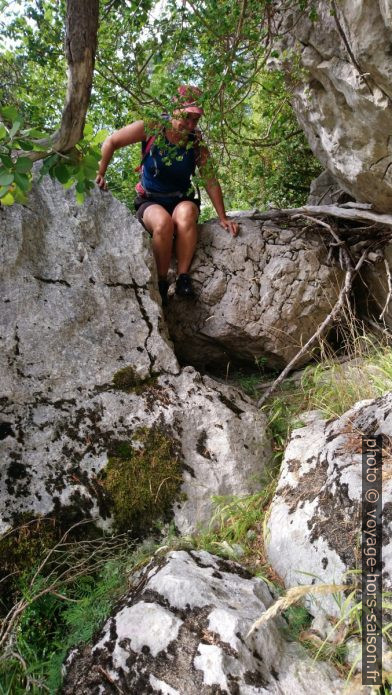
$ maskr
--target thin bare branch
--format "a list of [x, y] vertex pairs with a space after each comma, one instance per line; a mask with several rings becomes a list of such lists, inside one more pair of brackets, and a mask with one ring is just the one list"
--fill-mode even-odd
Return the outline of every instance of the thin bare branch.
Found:
[[258, 406], [261, 407], [283, 381], [297, 363], [309, 350], [321, 336], [327, 327], [336, 320], [344, 304], [348, 300], [354, 278], [357, 274], [366, 258], [368, 251], [366, 248], [354, 269], [350, 269], [346, 272], [345, 281], [341, 289], [337, 300], [331, 311], [319, 326], [316, 331], [282, 371], [278, 377], [258, 402]]
[[389, 306], [390, 301], [392, 293], [392, 281], [391, 274], [388, 262], [386, 258], [384, 258], [384, 263], [386, 271], [388, 286], [388, 293], [385, 304], [384, 308], [379, 317], [379, 320], [383, 320], [386, 312]]
[[278, 219], [284, 217], [292, 216], [296, 214], [303, 213], [310, 215], [336, 217], [342, 219], [354, 221], [366, 221], [375, 222], [380, 225], [384, 225], [388, 227], [392, 227], [392, 215], [373, 212], [369, 210], [360, 208], [345, 208], [335, 205], [322, 205], [318, 206], [306, 205], [300, 208], [278, 209], [272, 209], [265, 211], [255, 211], [252, 215], [252, 219], [264, 220], [271, 219]]

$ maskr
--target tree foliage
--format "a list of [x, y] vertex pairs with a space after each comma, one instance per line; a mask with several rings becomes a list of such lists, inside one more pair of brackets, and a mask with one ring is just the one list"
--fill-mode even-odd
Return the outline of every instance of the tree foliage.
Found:
[[[321, 169], [312, 156], [290, 106], [290, 90], [282, 68], [270, 69], [279, 56], [279, 40], [282, 13], [300, 5], [304, 13], [312, 15], [312, 5], [305, 0], [287, 0], [278, 11], [271, 0], [161, 0], [101, 0], [97, 55], [86, 136], [74, 152], [58, 154], [49, 153], [42, 168], [67, 186], [76, 183], [79, 201], [92, 185], [102, 131], [112, 131], [140, 117], [150, 121], [171, 110], [173, 97], [179, 84], [196, 83], [203, 91], [202, 100], [206, 115], [202, 124], [203, 137], [212, 152], [223, 187], [228, 208], [264, 207], [269, 203], [277, 206], [303, 203], [311, 179]], [[4, 134], [1, 146], [2, 165], [0, 176], [14, 176], [1, 202], [26, 195], [31, 178], [29, 172], [22, 172], [26, 179], [19, 179], [12, 147], [21, 148], [20, 140], [9, 135], [18, 120], [24, 123], [24, 138], [34, 140], [35, 130], [50, 132], [58, 126], [66, 89], [66, 63], [63, 50], [66, 5], [65, 0], [34, 0], [9, 3], [1, 0], [5, 19], [1, 28], [0, 61], [9, 78], [0, 80], [0, 104], [11, 106], [17, 111], [12, 120], [2, 110]], [[118, 151], [108, 173], [108, 182], [113, 193], [128, 204], [132, 204], [137, 176], [134, 170], [141, 158], [138, 146]], [[295, 57], [285, 56], [285, 66], [295, 73]]]

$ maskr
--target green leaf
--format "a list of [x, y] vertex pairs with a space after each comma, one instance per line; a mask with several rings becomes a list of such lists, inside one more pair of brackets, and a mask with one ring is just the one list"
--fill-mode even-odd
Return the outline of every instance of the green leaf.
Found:
[[68, 181], [70, 177], [70, 173], [68, 167], [63, 164], [58, 164], [58, 165], [54, 167], [54, 174], [57, 179], [63, 184], [64, 184]]
[[45, 168], [45, 173], [49, 171], [51, 167], [55, 165], [59, 160], [59, 157], [57, 153], [55, 153], [44, 159], [43, 166], [42, 168]]
[[0, 199], [6, 195], [9, 191], [9, 187], [7, 186], [1, 186], [0, 189]]
[[1, 108], [1, 113], [4, 118], [9, 121], [12, 122], [18, 119], [21, 120], [21, 119], [16, 108], [11, 106], [7, 106], [9, 107], [5, 107]]
[[27, 201], [27, 197], [24, 191], [17, 187], [13, 192], [12, 194], [14, 197], [16, 202], [23, 204], [24, 203]]
[[16, 184], [23, 192], [27, 192], [29, 190], [30, 186], [30, 180], [28, 176], [24, 173], [20, 173], [16, 172], [15, 171], [14, 180]]
[[39, 129], [32, 128], [23, 131], [23, 135], [26, 136], [33, 138], [47, 138], [48, 134], [38, 130]]
[[33, 164], [32, 160], [26, 157], [19, 157], [16, 162], [15, 167], [15, 171], [20, 173], [24, 173], [31, 170]]
[[96, 157], [92, 154], [88, 154], [83, 160], [83, 166], [86, 168], [90, 168], [96, 170], [97, 168], [98, 161]]
[[68, 181], [63, 184], [65, 190], [67, 190], [73, 186], [75, 182], [73, 178], [69, 178]]
[[14, 196], [10, 193], [6, 193], [8, 194], [1, 198], [1, 202], [2, 204], [7, 206], [12, 205], [15, 201]]
[[3, 168], [0, 168], [0, 185], [3, 186], [8, 186], [13, 183], [14, 179], [14, 175], [10, 173]]
[[85, 191], [85, 182], [83, 179], [82, 181], [78, 181], [76, 185], [76, 191], [79, 193], [84, 193]]
[[85, 194], [80, 192], [76, 192], [76, 198], [77, 204], [82, 205], [85, 199]]
[[[34, 147], [33, 143], [29, 142], [30, 141], [18, 139], [17, 141], [14, 141], [14, 145], [15, 144], [19, 145], [22, 150], [27, 151], [31, 151], [35, 148]], [[40, 148], [39, 148], [37, 149], [42, 149]]]
[[101, 144], [108, 136], [109, 134], [108, 130], [104, 129], [100, 129], [95, 135], [92, 140], [92, 144], [96, 144], [97, 145]]
[[22, 124], [22, 122], [21, 120], [17, 120], [12, 123], [12, 126], [9, 132], [9, 136], [11, 140], [20, 128]]
[[8, 155], [4, 154], [0, 154], [0, 159], [6, 169], [10, 169], [13, 168], [13, 163], [11, 159]]
[[87, 123], [84, 128], [83, 134], [83, 138], [89, 141], [92, 139], [93, 135], [93, 125], [89, 123]]
[[3, 124], [0, 124], [0, 140], [4, 140], [7, 135], [7, 131], [8, 132], [6, 128]]

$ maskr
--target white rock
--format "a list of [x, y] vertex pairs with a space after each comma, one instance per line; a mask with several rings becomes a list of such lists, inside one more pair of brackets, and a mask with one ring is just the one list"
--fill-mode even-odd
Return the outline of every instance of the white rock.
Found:
[[[384, 434], [383, 479], [384, 538], [382, 552], [384, 566], [383, 579], [385, 590], [390, 591], [392, 586], [392, 520], [390, 514], [392, 491], [390, 440], [392, 433], [392, 392], [380, 398], [360, 402], [339, 418], [326, 422], [320, 419], [300, 429], [294, 430], [286, 450], [277, 489], [271, 507], [268, 523], [267, 548], [269, 561], [288, 587], [304, 584], [345, 584], [351, 579], [346, 570], [357, 568], [361, 525], [362, 466], [362, 435]], [[340, 616], [340, 607], [333, 597], [310, 596], [308, 600], [309, 611], [314, 615], [324, 611], [335, 616]], [[341, 592], [337, 597], [342, 603], [344, 596]]]
[[23, 444], [14, 436], [8, 436], [0, 442], [4, 464], [0, 470], [0, 530], [5, 531], [12, 526], [22, 512], [39, 515], [68, 512], [93, 519], [103, 528], [111, 528], [110, 499], [102, 497], [103, 489], [94, 482], [105, 469], [111, 451], [117, 442], [131, 443], [137, 449], [137, 443], [131, 440], [140, 427], [159, 432], [170, 441], [179, 458], [182, 471], [181, 496], [173, 505], [172, 517], [181, 534], [189, 534], [209, 524], [213, 511], [212, 495], [248, 495], [260, 490], [260, 477], [272, 454], [266, 432], [266, 418], [251, 401], [234, 389], [200, 376], [194, 369], [185, 369], [178, 375], [164, 375], [140, 394], [121, 392], [109, 387], [102, 393], [87, 392], [77, 396], [77, 406], [65, 403], [58, 407], [38, 405], [40, 416], [36, 419], [34, 403], [24, 408], [11, 406], [6, 416], [16, 433], [23, 430]]
[[[332, 666], [317, 662], [298, 644], [286, 641], [282, 633], [285, 621], [279, 617], [270, 621], [246, 639], [246, 634], [253, 623], [273, 600], [266, 583], [249, 575], [240, 565], [215, 557], [204, 551], [177, 551], [158, 561], [158, 569], [153, 574], [148, 566], [144, 571], [146, 579], [141, 590], [124, 598], [104, 627], [93, 646], [81, 649], [70, 665], [62, 690], [65, 695], [79, 695], [95, 691], [102, 682], [102, 675], [95, 666], [103, 663], [118, 689], [125, 693], [149, 692], [146, 683], [156, 692], [185, 695], [208, 695], [212, 693], [251, 695], [293, 693], [297, 695], [314, 695], [314, 691], [329, 695], [337, 695], [343, 692], [344, 683]], [[128, 611], [147, 602], [151, 608], [148, 616], [143, 606], [135, 620], [123, 621], [124, 605]], [[165, 632], [168, 615], [173, 616], [173, 626], [166, 635], [159, 636], [159, 631]], [[178, 627], [178, 636], [173, 636]]]
[[[2, 414], [0, 421], [0, 533], [17, 524], [21, 514], [32, 516], [54, 515], [67, 526], [80, 518], [92, 518], [103, 530], [112, 527], [111, 505], [99, 481], [116, 441], [128, 443], [142, 427], [161, 432], [170, 439], [182, 463], [182, 497], [170, 513], [181, 533], [190, 533], [209, 522], [212, 511], [211, 495], [249, 494], [259, 489], [261, 473], [270, 456], [265, 417], [238, 391], [197, 374], [193, 368], [180, 369], [165, 330], [156, 287], [155, 266], [146, 233], [127, 209], [110, 195], [96, 189], [82, 207], [76, 205], [73, 193], [48, 179], [33, 189], [28, 206], [16, 205], [0, 212], [1, 310], [0, 379]], [[161, 374], [158, 380], [127, 393], [113, 387], [113, 377], [125, 366], [140, 380]], [[135, 449], [143, 444], [133, 441]]]
[[286, 49], [287, 64], [293, 52], [299, 55], [305, 69], [294, 92], [293, 104], [300, 124], [303, 128], [314, 153], [342, 188], [358, 200], [372, 203], [380, 212], [392, 212], [392, 142], [389, 135], [392, 131], [392, 115], [390, 104], [392, 93], [392, 71], [390, 55], [391, 29], [391, 8], [389, 0], [382, 0], [369, 3], [365, 0], [342, 0], [336, 4], [338, 20], [350, 50], [351, 56], [338, 28], [328, 0], [319, 0], [313, 4], [318, 16], [315, 22], [311, 22], [307, 13], [294, 7], [292, 11], [285, 9], [286, 34], [280, 50]]
[[[343, 276], [341, 270], [327, 264], [327, 249], [318, 232], [301, 234], [301, 222], [296, 221], [291, 228], [288, 223], [280, 227], [274, 222], [241, 217], [239, 237], [233, 239], [215, 220], [202, 225], [198, 244], [190, 272], [199, 298], [192, 302], [173, 296], [165, 313], [171, 337], [175, 345], [177, 355], [182, 363], [218, 368], [222, 371], [229, 370], [237, 363], [245, 362], [255, 365], [255, 358], [265, 357], [269, 365], [280, 367], [287, 363], [314, 332], [315, 328], [328, 314], [338, 295]], [[302, 361], [302, 365], [309, 359], [308, 355]]]
[[[141, 652], [143, 646], [147, 647], [155, 658], [160, 651], [167, 648], [171, 641], [177, 639], [179, 630], [183, 622], [174, 616], [166, 609], [156, 604], [141, 601], [133, 606], [126, 606], [116, 615], [116, 632], [119, 643], [129, 638], [130, 628], [135, 625], [139, 626], [138, 630], [132, 633], [130, 644], [132, 650], [136, 652]], [[115, 664], [115, 668], [122, 668], [127, 670], [126, 664], [122, 659], [118, 659]], [[105, 645], [106, 636], [102, 640], [95, 645], [94, 651], [102, 649]], [[122, 652], [126, 651], [122, 648]]]

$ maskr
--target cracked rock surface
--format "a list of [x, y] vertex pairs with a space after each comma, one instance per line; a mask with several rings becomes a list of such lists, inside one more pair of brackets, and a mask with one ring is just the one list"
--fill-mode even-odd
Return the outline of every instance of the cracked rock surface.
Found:
[[180, 498], [173, 504], [171, 517], [182, 534], [193, 532], [198, 525], [207, 525], [212, 515], [212, 495], [250, 494], [260, 489], [260, 477], [270, 456], [270, 447], [266, 432], [266, 419], [249, 399], [243, 396], [235, 389], [221, 385], [207, 377], [202, 378], [193, 368], [186, 368], [178, 375], [162, 375], [152, 384], [146, 386], [141, 394], [120, 392], [110, 387], [99, 393], [86, 390], [72, 401], [36, 402], [22, 406], [9, 403], [4, 409], [2, 417], [3, 439], [0, 443], [3, 455], [0, 473], [0, 530], [4, 531], [15, 523], [21, 513], [66, 515], [71, 522], [81, 517], [94, 519], [99, 526], [109, 528], [112, 524], [112, 506], [101, 484], [101, 477], [113, 452], [120, 445], [129, 445], [142, 427], [151, 430], [171, 441], [181, 466], [182, 478]]
[[[360, 568], [362, 472], [362, 436], [383, 435], [383, 548], [383, 584], [386, 592], [392, 589], [391, 569], [392, 565], [392, 393], [376, 399], [358, 402], [354, 407], [335, 420], [323, 421], [318, 414], [305, 427], [294, 430], [286, 450], [278, 486], [272, 503], [268, 524], [267, 548], [269, 561], [288, 587], [311, 583], [311, 575], [316, 583], [348, 583], [343, 573], [349, 569]], [[315, 615], [324, 612], [338, 616], [339, 610], [332, 596], [318, 597], [309, 597], [309, 610]]]
[[339, 182], [341, 186], [357, 200], [372, 203], [379, 212], [390, 212], [392, 207], [392, 112], [391, 108], [392, 84], [391, 50], [392, 24], [391, 3], [387, 0], [355, 0], [342, 0], [336, 3], [339, 30], [329, 0], [318, 0], [314, 5], [318, 17], [313, 23], [308, 16], [308, 12], [286, 11], [286, 38], [281, 48], [288, 48], [299, 54], [302, 64], [301, 83], [295, 90], [293, 104], [298, 119], [317, 158]]
[[[123, 206], [110, 195], [96, 190], [81, 208], [74, 203], [73, 194], [47, 178], [31, 195], [27, 206], [16, 205], [0, 212], [1, 276], [0, 406], [0, 532], [9, 529], [24, 515], [55, 515], [68, 525], [81, 518], [92, 518], [105, 529], [113, 524], [113, 509], [101, 482], [110, 457], [121, 446], [129, 447], [138, 432], [149, 430], [171, 442], [182, 467], [181, 495], [172, 510], [177, 527], [185, 534], [210, 520], [212, 494], [246, 494], [256, 491], [262, 470], [270, 455], [264, 416], [236, 390], [200, 376], [191, 368], [180, 370], [164, 328], [153, 271], [155, 265], [142, 228]], [[136, 384], [119, 391], [112, 380], [124, 367], [129, 370]]]
[[[339, 268], [327, 265], [327, 253], [322, 234], [304, 229], [303, 221], [293, 221], [283, 227], [272, 221], [262, 221], [240, 216], [240, 235], [235, 240], [215, 220], [202, 225], [198, 244], [190, 272], [199, 298], [195, 302], [173, 296], [165, 313], [170, 335], [180, 361], [199, 367], [225, 368], [228, 362], [247, 362], [253, 366], [256, 358], [265, 358], [270, 366], [281, 367], [290, 361], [327, 315], [338, 297], [343, 275]], [[305, 355], [302, 364], [308, 359]]]
[[295, 695], [313, 695], [315, 691], [330, 695], [342, 692], [344, 683], [330, 665], [314, 661], [299, 644], [287, 641], [283, 633], [285, 621], [279, 617], [270, 621], [246, 639], [246, 635], [252, 624], [272, 602], [273, 598], [266, 583], [253, 577], [240, 566], [202, 551], [175, 551], [148, 566], [138, 578], [137, 585], [119, 604], [92, 644], [70, 653], [62, 694], [67, 695], [111, 694], [113, 685], [124, 693], [179, 695], [251, 695], [291, 693]]
[[139, 378], [146, 378], [153, 372], [169, 371], [176, 374], [179, 368], [161, 322], [161, 312], [157, 300], [151, 253], [141, 227], [125, 207], [108, 194], [95, 190], [83, 206], [76, 205], [73, 192], [67, 192], [47, 176], [39, 187], [35, 186], [26, 206], [17, 205], [0, 210], [1, 298], [1, 380], [2, 396], [6, 398], [11, 394], [13, 399], [21, 403], [40, 397], [52, 400], [71, 398], [81, 389], [96, 387], [111, 382], [113, 373], [125, 366], [131, 365]]

